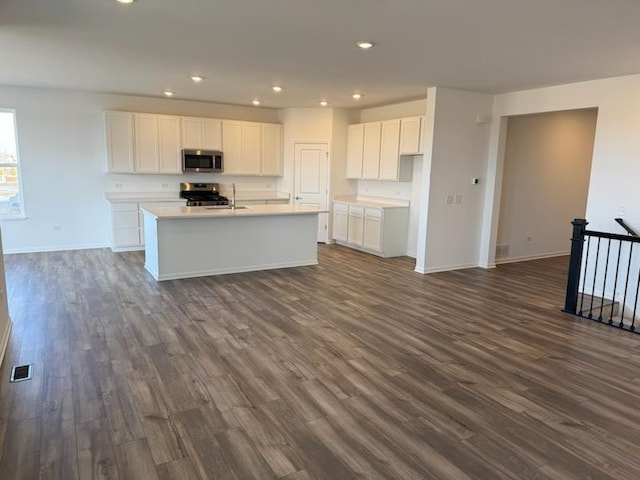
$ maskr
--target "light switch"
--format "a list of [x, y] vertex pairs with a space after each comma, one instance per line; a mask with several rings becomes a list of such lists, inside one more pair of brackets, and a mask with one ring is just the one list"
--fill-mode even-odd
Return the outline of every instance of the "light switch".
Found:
[[453, 204], [454, 199], [453, 195], [447, 195], [446, 198], [446, 204]]
[[461, 204], [462, 202], [462, 195], [456, 195], [455, 198], [455, 203], [457, 204]]

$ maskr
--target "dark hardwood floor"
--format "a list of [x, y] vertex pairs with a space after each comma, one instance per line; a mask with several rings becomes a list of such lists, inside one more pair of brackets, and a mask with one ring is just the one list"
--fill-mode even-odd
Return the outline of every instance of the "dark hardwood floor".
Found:
[[[337, 246], [319, 246], [320, 266], [156, 283], [144, 270], [142, 253], [116, 254], [101, 250], [5, 256], [11, 313], [15, 324], [0, 376], [0, 479], [281, 479], [293, 480], [314, 479], [640, 479], [640, 409], [640, 337], [561, 313], [567, 259], [561, 258], [506, 265], [493, 270], [474, 269], [423, 276], [413, 272], [413, 260], [406, 258], [384, 260]], [[8, 382], [11, 365], [33, 362], [34, 379], [12, 385]]]

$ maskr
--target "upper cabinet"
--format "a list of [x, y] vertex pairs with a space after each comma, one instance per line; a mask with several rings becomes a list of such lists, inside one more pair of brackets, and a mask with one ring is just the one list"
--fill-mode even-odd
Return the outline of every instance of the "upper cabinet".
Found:
[[279, 124], [220, 120], [216, 119], [123, 112], [105, 112], [105, 126], [107, 153], [107, 171], [114, 173], [166, 174], [182, 174], [181, 149], [222, 150], [224, 157], [224, 173], [234, 175], [283, 176], [283, 126]]
[[279, 176], [283, 174], [283, 162], [282, 139], [283, 129], [281, 124], [266, 124], [253, 122], [231, 121], [223, 121], [222, 129], [223, 135], [224, 174], [229, 175]]
[[133, 114], [125, 112], [105, 112], [106, 152], [107, 150], [107, 165], [108, 171], [116, 173], [129, 173], [134, 171], [133, 140]]
[[407, 118], [361, 124], [350, 125], [348, 129], [347, 178], [352, 179], [362, 179], [400, 181], [412, 181], [412, 164], [410, 159], [402, 156], [422, 154], [424, 117], [416, 116]]
[[222, 150], [222, 121], [217, 119], [213, 119], [190, 117], [181, 117], [182, 137], [182, 148], [191, 149], [214, 150]]
[[400, 155], [404, 155], [423, 154], [423, 142], [424, 116], [418, 116], [416, 117], [404, 118], [400, 120], [401, 124], [400, 137]]

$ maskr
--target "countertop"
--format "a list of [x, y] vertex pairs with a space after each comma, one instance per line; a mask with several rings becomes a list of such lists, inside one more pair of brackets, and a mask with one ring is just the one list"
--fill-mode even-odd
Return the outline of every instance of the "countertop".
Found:
[[353, 196], [334, 196], [333, 201], [338, 202], [354, 204], [364, 206], [376, 207], [381, 208], [406, 208], [410, 206], [408, 201], [400, 201], [386, 200], [374, 198], [365, 198]]
[[165, 219], [217, 218], [242, 217], [276, 216], [297, 215], [306, 215], [322, 213], [327, 213], [327, 210], [321, 210], [317, 208], [293, 205], [253, 205], [235, 209], [213, 209], [205, 207], [159, 207], [141, 208], [142, 211], [160, 220]]
[[[105, 200], [114, 203], [137, 202], [142, 202], [185, 201], [179, 197], [179, 192], [105, 192]], [[246, 191], [248, 192], [236, 192], [236, 202], [252, 201], [289, 200], [290, 196], [288, 193], [274, 192]], [[221, 195], [231, 199], [231, 193], [226, 191], [221, 191]]]

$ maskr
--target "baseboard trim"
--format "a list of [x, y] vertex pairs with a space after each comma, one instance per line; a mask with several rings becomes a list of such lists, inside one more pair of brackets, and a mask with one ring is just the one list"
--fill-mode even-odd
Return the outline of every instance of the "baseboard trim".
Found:
[[94, 244], [92, 245], [75, 245], [57, 246], [39, 247], [19, 249], [8, 249], [4, 251], [4, 254], [12, 254], [35, 253], [55, 252], [59, 251], [80, 250], [84, 250], [105, 248], [109, 247], [109, 244]]
[[0, 366], [2, 365], [6, 352], [12, 328], [12, 322], [11, 317], [8, 317], [8, 322], [4, 333], [0, 342]]
[[564, 251], [560, 252], [555, 252], [543, 254], [530, 255], [501, 259], [496, 258], [495, 263], [499, 265], [500, 264], [514, 263], [526, 261], [537, 260], [541, 259], [557, 257], [562, 256], [567, 256], [571, 253], [568, 251]]
[[420, 269], [416, 266], [415, 272], [423, 274], [428, 274], [452, 271], [478, 267], [478, 265], [474, 263], [464, 264], [446, 266], [438, 267], [433, 267], [424, 269]]

